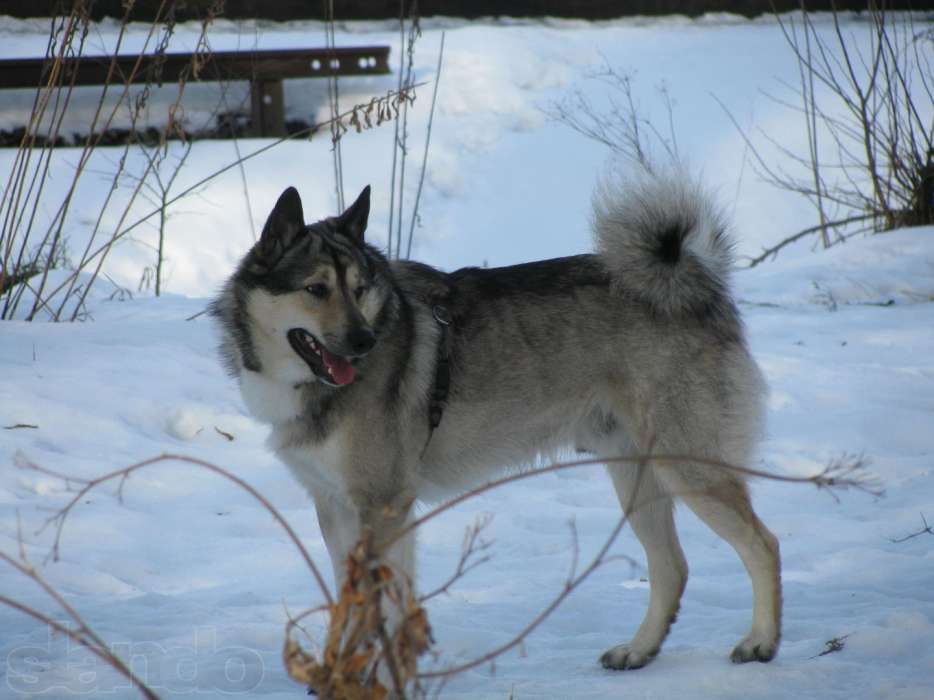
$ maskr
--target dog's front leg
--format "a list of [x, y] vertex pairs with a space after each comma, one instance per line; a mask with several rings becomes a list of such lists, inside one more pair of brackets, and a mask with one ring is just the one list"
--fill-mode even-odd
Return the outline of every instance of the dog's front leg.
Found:
[[348, 558], [354, 546], [360, 537], [360, 524], [357, 511], [350, 499], [341, 494], [315, 491], [313, 496], [319, 524], [332, 564], [335, 585], [339, 591], [343, 584], [347, 573]]
[[[371, 545], [375, 561], [370, 564], [372, 572], [381, 571], [380, 575], [374, 577], [380, 587], [380, 627], [378, 634], [383, 656], [379, 664], [378, 680], [387, 688], [393, 690], [390, 697], [405, 696], [404, 689], [415, 670], [413, 650], [406, 629], [407, 617], [413, 609], [415, 598], [415, 532], [403, 533], [412, 520], [414, 496], [404, 492], [395, 494], [390, 498], [373, 498], [370, 492], [357, 497], [360, 531]], [[387, 567], [392, 575], [386, 580], [383, 567]]]
[[390, 497], [375, 498], [370, 494], [357, 494], [353, 497], [358, 513], [358, 525], [361, 532], [368, 530], [372, 534], [374, 551], [382, 562], [391, 568], [395, 578], [410, 591], [414, 590], [415, 570], [415, 541], [414, 532], [399, 536], [411, 522], [414, 499], [414, 494], [403, 491]]
[[399, 533], [410, 523], [414, 496], [403, 492], [391, 498], [375, 499], [370, 495], [357, 493], [350, 497], [333, 493], [324, 493], [316, 491], [313, 495], [319, 523], [332, 563], [335, 583], [339, 589], [347, 572], [347, 560], [366, 528], [373, 534], [373, 550], [393, 571], [394, 575], [410, 589], [414, 589], [415, 561], [414, 532], [398, 537]]
[[[356, 492], [351, 496], [335, 493], [314, 492], [314, 498], [320, 527], [332, 561], [339, 596], [351, 570], [350, 558], [368, 550], [367, 571], [376, 575], [369, 584], [356, 579], [356, 591], [368, 597], [373, 585], [379, 585], [380, 615], [380, 639], [372, 639], [388, 653], [380, 662], [377, 678], [384, 687], [393, 690], [398, 682], [403, 688], [414, 667], [404, 668], [405, 662], [399, 654], [411, 659], [411, 653], [401, 651], [399, 633], [414, 598], [415, 554], [415, 532], [400, 534], [411, 523], [414, 497], [403, 492], [390, 498], [374, 498], [371, 492]], [[387, 566], [392, 574], [388, 581], [382, 571], [380, 566]], [[365, 540], [367, 550], [359, 550], [356, 546]]]

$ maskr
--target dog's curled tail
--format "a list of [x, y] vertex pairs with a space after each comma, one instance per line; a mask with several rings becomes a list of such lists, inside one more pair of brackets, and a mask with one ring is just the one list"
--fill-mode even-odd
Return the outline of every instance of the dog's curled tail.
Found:
[[732, 245], [727, 234], [724, 219], [711, 196], [694, 179], [678, 171], [661, 175], [644, 173], [636, 178], [605, 179], [595, 191], [593, 225], [596, 249], [609, 269], [615, 288], [650, 305], [656, 312], [665, 315], [706, 314], [731, 305], [729, 293], [729, 274], [732, 263]]

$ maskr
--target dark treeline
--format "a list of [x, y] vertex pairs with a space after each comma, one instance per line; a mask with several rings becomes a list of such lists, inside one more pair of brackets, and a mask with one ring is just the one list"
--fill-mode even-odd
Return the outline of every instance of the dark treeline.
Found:
[[[726, 12], [752, 17], [772, 12], [796, 10], [801, 6], [799, 0], [418, 0], [418, 15], [425, 17], [438, 15], [470, 18], [490, 16], [532, 17], [547, 16], [592, 19], [606, 19], [626, 16], [680, 14], [695, 16], [710, 12]], [[324, 3], [314, 0], [225, 0], [221, 15], [228, 18], [261, 18], [275, 20], [308, 19], [323, 19]], [[333, 4], [337, 19], [373, 19], [399, 17], [400, 0], [338, 0]], [[48, 16], [70, 10], [71, 0], [5, 0], [0, 5], [0, 12], [18, 17]], [[217, 5], [217, 0], [175, 0], [175, 15], [178, 20], [202, 18], [208, 8]], [[90, 3], [92, 18], [123, 17], [125, 0], [94, 0]], [[809, 10], [866, 10], [867, 2], [840, 0], [807, 0], [806, 5]], [[132, 15], [133, 19], [141, 21], [152, 20], [162, 0], [137, 0]], [[934, 0], [919, 0], [914, 2], [898, 1], [875, 3], [888, 9], [934, 9]], [[404, 6], [409, 7], [414, 3], [406, 0]]]

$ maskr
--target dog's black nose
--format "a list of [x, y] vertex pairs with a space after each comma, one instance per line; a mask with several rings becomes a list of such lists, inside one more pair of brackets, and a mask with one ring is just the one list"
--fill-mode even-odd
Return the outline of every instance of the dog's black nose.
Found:
[[366, 354], [372, 349], [376, 342], [376, 337], [372, 330], [368, 328], [358, 328], [348, 332], [347, 341], [354, 355], [361, 356]]

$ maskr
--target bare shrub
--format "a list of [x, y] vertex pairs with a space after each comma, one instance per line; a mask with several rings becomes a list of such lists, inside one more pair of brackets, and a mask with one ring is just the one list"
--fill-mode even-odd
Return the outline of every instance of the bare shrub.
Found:
[[769, 163], [744, 133], [759, 174], [776, 187], [802, 195], [814, 205], [819, 223], [783, 240], [750, 260], [751, 267], [771, 258], [786, 245], [816, 233], [825, 248], [854, 235], [934, 223], [934, 79], [932, 68], [934, 29], [920, 26], [914, 13], [886, 11], [885, 5], [871, 1], [862, 19], [869, 28], [869, 48], [861, 48], [836, 11], [830, 14], [830, 32], [824, 32], [802, 3], [802, 12], [778, 17], [779, 26], [798, 63], [800, 82], [793, 90], [801, 104], [788, 106], [800, 112], [807, 134], [807, 152], [794, 152], [766, 132], [761, 134], [793, 165], [808, 173], [804, 176], [789, 175], [786, 169]]
[[[164, 143], [152, 148], [140, 144], [140, 150], [144, 157], [147, 177], [143, 178], [143, 190], [139, 194], [158, 211], [157, 220], [153, 225], [157, 235], [157, 241], [155, 247], [155, 260], [151, 267], [144, 268], [139, 286], [140, 291], [152, 285], [155, 296], [160, 296], [163, 290], [164, 276], [164, 267], [166, 260], [166, 242], [167, 226], [170, 216], [168, 202], [171, 198], [173, 187], [191, 152], [192, 141], [186, 140], [181, 144], [180, 151], [173, 160], [169, 160], [169, 143]], [[134, 175], [128, 174], [129, 179], [137, 179]]]
[[604, 105], [595, 105], [579, 87], [569, 95], [543, 109], [546, 116], [567, 126], [584, 136], [605, 146], [625, 161], [649, 172], [662, 163], [678, 163], [680, 159], [674, 125], [674, 104], [666, 85], [660, 85], [654, 88], [665, 109], [667, 120], [665, 130], [659, 129], [653, 121], [646, 117], [634, 95], [635, 75], [614, 69], [605, 59], [603, 65], [591, 71], [585, 76], [586, 80], [600, 83], [606, 96]]
[[[788, 165], [807, 174], [799, 177], [767, 158], [721, 102], [722, 107], [745, 140], [759, 176], [776, 187], [802, 195], [813, 204], [819, 222], [787, 237], [749, 260], [751, 267], [771, 258], [787, 245], [817, 234], [823, 248], [864, 232], [882, 232], [901, 227], [934, 224], [934, 69], [934, 30], [914, 13], [889, 11], [872, 1], [862, 19], [870, 29], [869, 49], [860, 48], [838, 12], [831, 12], [829, 32], [803, 8], [799, 13], [776, 16], [780, 29], [798, 64], [800, 82], [792, 88], [797, 105], [772, 97], [777, 102], [800, 113], [807, 136], [807, 151], [798, 154], [766, 131], [758, 133], [776, 149]], [[667, 124], [662, 128], [647, 116], [634, 96], [634, 74], [621, 72], [605, 62], [586, 77], [606, 86], [606, 105], [594, 104], [581, 89], [544, 109], [545, 114], [604, 146], [626, 162], [651, 171], [660, 164], [681, 161], [674, 127], [672, 98], [664, 86], [656, 88], [667, 113]]]

